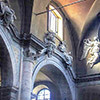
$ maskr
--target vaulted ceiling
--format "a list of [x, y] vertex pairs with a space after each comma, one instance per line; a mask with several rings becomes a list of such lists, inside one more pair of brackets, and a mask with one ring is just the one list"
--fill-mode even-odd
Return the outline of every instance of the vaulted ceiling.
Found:
[[[83, 31], [82, 30], [82, 28], [84, 24], [88, 14], [93, 5], [95, 1], [98, 1], [96, 0], [86, 0], [84, 1], [73, 5], [67, 6], [69, 7], [64, 7], [63, 10], [65, 10], [66, 13], [72, 21], [75, 26], [77, 27], [79, 32]], [[57, 0], [57, 2], [58, 2], [62, 5], [64, 5], [75, 2], [76, 1], [80, 1], [78, 0]]]

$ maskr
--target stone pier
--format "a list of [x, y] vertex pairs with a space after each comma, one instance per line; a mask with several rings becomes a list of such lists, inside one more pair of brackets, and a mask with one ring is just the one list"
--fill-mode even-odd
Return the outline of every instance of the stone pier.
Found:
[[32, 76], [33, 63], [32, 60], [29, 58], [24, 58], [23, 65], [23, 69], [22, 80], [21, 93], [21, 100], [31, 100], [31, 90], [32, 86], [31, 88], [32, 84], [32, 78], [31, 80]]

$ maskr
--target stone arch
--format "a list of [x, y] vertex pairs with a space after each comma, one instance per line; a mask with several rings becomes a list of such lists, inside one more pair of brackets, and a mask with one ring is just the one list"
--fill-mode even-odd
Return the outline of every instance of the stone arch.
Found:
[[16, 77], [16, 72], [15, 67], [16, 63], [15, 65], [15, 59], [14, 55], [11, 45], [10, 41], [11, 42], [10, 38], [7, 38], [6, 35], [7, 34], [3, 29], [2, 25], [0, 28], [0, 58], [1, 66], [0, 64], [1, 70], [2, 85], [3, 87], [10, 86], [8, 87], [17, 86], [17, 81], [15, 77]]
[[9, 54], [9, 53], [3, 40], [1, 36], [0, 37], [0, 60], [1, 74], [1, 85], [2, 87], [11, 86], [13, 85], [13, 73], [11, 61]]
[[[39, 71], [41, 71], [53, 80], [54, 84], [58, 83], [57, 85], [59, 89], [60, 93], [63, 93], [60, 95], [64, 97], [63, 95], [64, 94], [64, 90], [65, 92], [66, 90], [65, 95], [67, 94], [68, 94], [68, 98], [66, 95], [65, 97], [66, 97], [66, 100], [68, 99], [69, 100], [74, 100], [76, 97], [74, 84], [71, 79], [71, 77], [70, 77], [68, 72], [67, 71], [64, 67], [63, 63], [55, 57], [50, 57], [52, 58], [48, 58], [44, 59], [37, 64], [34, 68], [33, 73], [33, 85], [35, 84], [35, 80], [37, 75]], [[61, 100], [65, 99], [65, 98], [63, 98], [61, 97]], [[62, 87], [61, 84], [64, 84]]]
[[39, 87], [37, 90], [37, 92], [38, 90], [37, 95], [39, 91], [40, 91], [45, 88], [48, 89], [49, 89], [50, 93], [51, 97], [50, 95], [50, 100], [61, 100], [61, 95], [59, 90], [56, 86], [56, 84], [51, 83], [53, 82], [45, 81], [40, 81], [42, 82], [38, 81], [40, 82], [36, 82], [34, 88], [36, 88], [39, 86], [43, 85], [45, 86], [40, 88], [42, 89], [39, 90]]

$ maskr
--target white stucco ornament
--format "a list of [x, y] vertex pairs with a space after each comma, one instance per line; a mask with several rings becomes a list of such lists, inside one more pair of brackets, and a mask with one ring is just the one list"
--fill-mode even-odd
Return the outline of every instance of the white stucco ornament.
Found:
[[[92, 69], [93, 67], [93, 66], [99, 62], [100, 53], [99, 55], [100, 47], [100, 42], [98, 38], [99, 37], [94, 37], [93, 40], [89, 39], [85, 39], [83, 40], [84, 44], [83, 53], [81, 57], [81, 61], [82, 60], [86, 58], [87, 58], [87, 66], [88, 64]], [[87, 57], [89, 54], [90, 56], [88, 58]]]
[[14, 11], [3, 2], [0, 2], [0, 23], [7, 27], [11, 24], [13, 24], [15, 19], [16, 19], [16, 17]]

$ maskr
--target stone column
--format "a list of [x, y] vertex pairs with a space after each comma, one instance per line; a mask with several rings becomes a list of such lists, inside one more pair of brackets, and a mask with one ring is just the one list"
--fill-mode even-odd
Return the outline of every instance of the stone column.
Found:
[[23, 70], [22, 79], [21, 92], [21, 99], [19, 100], [31, 100], [31, 95], [32, 81], [32, 76], [33, 64], [33, 60], [32, 62], [31, 58], [27, 57], [28, 58], [24, 58], [23, 61]]

